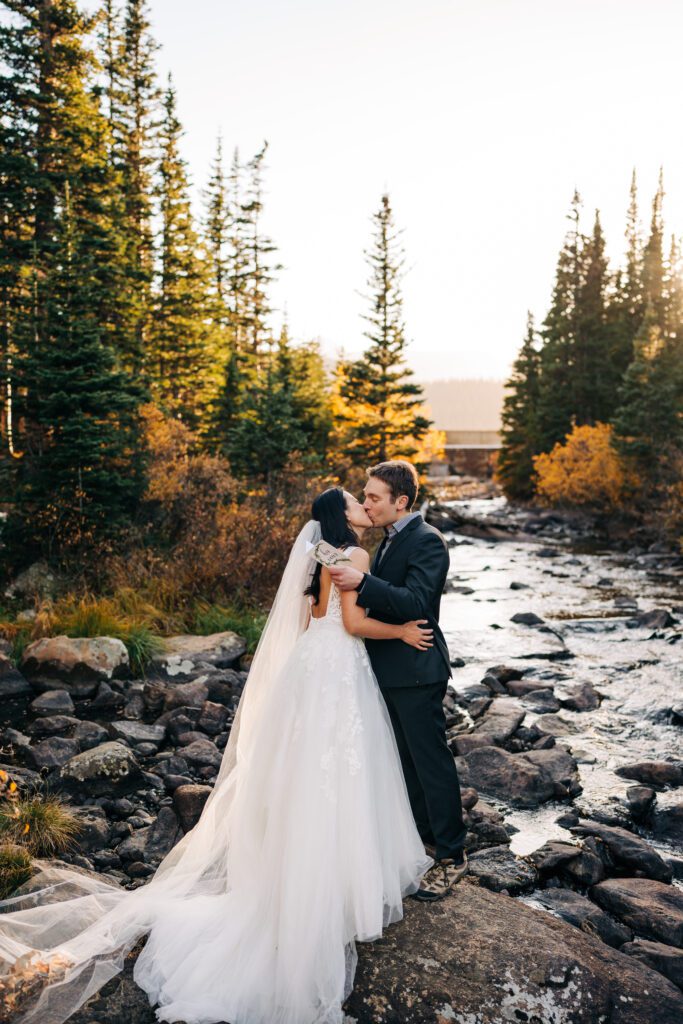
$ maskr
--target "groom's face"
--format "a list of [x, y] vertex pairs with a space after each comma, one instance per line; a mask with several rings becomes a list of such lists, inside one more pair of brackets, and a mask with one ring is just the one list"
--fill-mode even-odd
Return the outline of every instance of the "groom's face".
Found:
[[375, 527], [385, 527], [395, 522], [405, 512], [408, 499], [404, 494], [393, 500], [389, 485], [379, 478], [370, 477], [364, 488], [364, 499], [363, 506], [369, 517]]

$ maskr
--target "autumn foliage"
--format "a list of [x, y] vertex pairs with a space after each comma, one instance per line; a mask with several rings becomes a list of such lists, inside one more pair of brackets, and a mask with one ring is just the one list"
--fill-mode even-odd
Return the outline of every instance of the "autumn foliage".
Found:
[[591, 425], [574, 426], [563, 443], [557, 443], [550, 452], [537, 455], [533, 460], [537, 494], [541, 500], [553, 505], [566, 505], [616, 508], [622, 504], [626, 496], [637, 482], [612, 446], [612, 427], [604, 422]]

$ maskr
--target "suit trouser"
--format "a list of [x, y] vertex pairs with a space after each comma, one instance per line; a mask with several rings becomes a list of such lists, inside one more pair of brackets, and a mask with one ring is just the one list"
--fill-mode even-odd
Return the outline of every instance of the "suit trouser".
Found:
[[442, 702], [448, 686], [447, 680], [440, 683], [381, 689], [394, 730], [414, 819], [423, 841], [435, 846], [437, 858], [455, 856], [463, 847], [467, 829], [463, 819], [459, 779], [453, 756], [447, 744], [445, 718]]

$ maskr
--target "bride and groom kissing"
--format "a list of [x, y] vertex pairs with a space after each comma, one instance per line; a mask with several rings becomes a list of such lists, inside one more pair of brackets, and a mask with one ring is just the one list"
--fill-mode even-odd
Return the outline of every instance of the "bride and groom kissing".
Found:
[[[0, 976], [35, 963], [42, 964], [43, 985], [15, 1024], [61, 1024], [122, 967], [136, 941], [146, 940], [133, 967], [133, 979], [145, 991], [158, 1020], [195, 1024], [342, 1024], [357, 965], [356, 940], [370, 942], [403, 916], [403, 897], [429, 901], [443, 898], [468, 869], [458, 774], [446, 741], [443, 702], [451, 672], [449, 654], [437, 618], [450, 558], [442, 535], [413, 510], [419, 480], [412, 464], [396, 459], [369, 468], [362, 503], [342, 488], [330, 487], [313, 501], [312, 515], [295, 539], [242, 692], [213, 787], [197, 822], [161, 861], [150, 881], [130, 891], [58, 862], [33, 879], [31, 896], [0, 900]], [[327, 567], [311, 558], [310, 548], [322, 540], [343, 551], [347, 561]], [[359, 541], [370, 528], [385, 528], [372, 564]]]

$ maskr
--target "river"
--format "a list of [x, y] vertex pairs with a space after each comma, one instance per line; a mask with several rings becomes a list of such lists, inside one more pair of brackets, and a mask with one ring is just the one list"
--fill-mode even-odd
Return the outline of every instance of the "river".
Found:
[[[577, 761], [583, 793], [573, 801], [579, 813], [629, 825], [624, 793], [635, 782], [614, 774], [615, 767], [639, 761], [683, 759], [683, 634], [680, 626], [659, 630], [626, 626], [636, 611], [666, 608], [683, 621], [683, 582], [679, 569], [655, 568], [656, 555], [638, 557], [565, 540], [529, 542], [512, 539], [490, 540], [447, 534], [451, 546], [450, 584], [473, 592], [449, 592], [442, 598], [441, 623], [453, 659], [462, 658], [464, 665], [453, 668], [452, 686], [458, 691], [481, 680], [488, 667], [503, 664], [526, 669], [525, 678], [546, 679], [560, 698], [565, 687], [587, 680], [605, 697], [597, 710], [580, 712], [563, 709], [553, 719], [557, 743], [564, 743]], [[511, 810], [489, 800], [505, 813], [505, 821], [520, 830], [512, 837], [511, 850], [523, 856], [551, 838], [572, 839], [571, 833], [554, 821], [569, 805], [555, 801], [532, 810]], [[507, 509], [505, 498], [450, 501], [441, 505], [479, 516], [505, 517]], [[657, 849], [669, 855], [683, 855], [683, 845], [642, 831]], [[509, 621], [518, 612], [536, 612], [554, 632]], [[658, 792], [657, 807], [676, 802], [676, 790]], [[544, 715], [528, 712], [524, 725], [543, 724]], [[573, 657], [554, 661], [553, 655], [564, 643]]]

